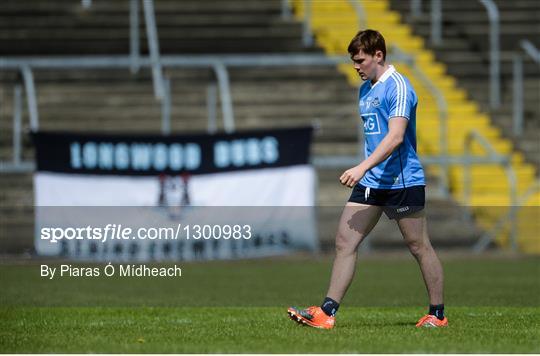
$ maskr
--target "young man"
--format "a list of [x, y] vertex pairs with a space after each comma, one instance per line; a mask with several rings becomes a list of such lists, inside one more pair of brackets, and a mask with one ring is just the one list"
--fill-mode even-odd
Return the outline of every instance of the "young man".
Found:
[[328, 293], [321, 306], [313, 306], [303, 310], [292, 307], [288, 309], [289, 317], [299, 323], [319, 328], [330, 329], [334, 327], [335, 315], [355, 273], [358, 246], [376, 224], [383, 212], [391, 219], [395, 219], [409, 249], [419, 264], [430, 300], [429, 313], [418, 321], [417, 327], [441, 327], [449, 325], [444, 315], [443, 294], [443, 273], [441, 264], [430, 243], [424, 211], [425, 197], [425, 185], [424, 172], [416, 152], [416, 118], [417, 96], [408, 80], [385, 62], [386, 48], [383, 36], [373, 29], [357, 32], [348, 48], [355, 69], [364, 81], [359, 93], [359, 109], [364, 125], [366, 159], [358, 165], [347, 170], [340, 177], [341, 184], [354, 189], [343, 211], [336, 236], [336, 253]]

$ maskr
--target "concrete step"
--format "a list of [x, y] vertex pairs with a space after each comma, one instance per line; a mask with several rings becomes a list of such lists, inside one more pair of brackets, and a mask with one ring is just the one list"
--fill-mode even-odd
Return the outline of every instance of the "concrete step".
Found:
[[[159, 28], [159, 39], [160, 43], [173, 39], [180, 41], [191, 40], [195, 39], [200, 40], [205, 40], [234, 39], [238, 40], [247, 39], [269, 39], [290, 38], [301, 39], [301, 28], [293, 23], [290, 24], [272, 27], [228, 27], [196, 28], [190, 27], [184, 28], [176, 26], [170, 28], [166, 27]], [[51, 40], [78, 41], [83, 42], [87, 40], [104, 39], [108, 41], [129, 40], [129, 32], [128, 28], [123, 29], [97, 28], [86, 31], [81, 31], [76, 29], [73, 31], [66, 31], [66, 28], [33, 28], [27, 28], [13, 29], [0, 33], [0, 40], [6, 41], [11, 40], [16, 40], [20, 41], [26, 39], [33, 41], [47, 41]], [[145, 35], [141, 32], [141, 42], [147, 42]]]
[[[497, 0], [495, 2], [500, 12], [515, 11], [519, 9], [528, 10], [540, 10], [540, 6], [536, 0], [514, 0], [510, 2], [506, 0]], [[454, 10], [463, 13], [470, 11], [480, 10], [483, 9], [485, 15], [486, 11], [485, 8], [478, 2], [463, 0], [452, 1], [441, 1], [443, 11], [449, 11]], [[392, 8], [397, 10], [405, 14], [410, 11], [410, 3], [406, 1], [396, 0], [391, 0], [390, 3]], [[431, 2], [427, 1], [422, 2], [422, 10], [429, 14], [431, 7]]]
[[[80, 42], [71, 42], [69, 43], [64, 40], [58, 40], [56, 41], [48, 41], [44, 47], [36, 47], [33, 42], [15, 41], [0, 41], [0, 55], [5, 56], [15, 55], [20, 56], [59, 55], [124, 55], [129, 53], [129, 43], [122, 41], [121, 43], [113, 41], [95, 40]], [[280, 53], [297, 53], [301, 43], [299, 38], [291, 38], [286, 41], [279, 41], [272, 39], [267, 39], [263, 41], [254, 40], [249, 42], [232, 39], [224, 39], [219, 41], [212, 45], [214, 54], [244, 53], [259, 54], [271, 53], [276, 47], [276, 42], [280, 44]], [[166, 42], [160, 45], [161, 54], [207, 54], [206, 50], [202, 48], [199, 40], [194, 39], [189, 41], [181, 42], [175, 40]], [[306, 52], [317, 52], [321, 50], [313, 46], [312, 48], [306, 48]], [[142, 43], [141, 48], [141, 53], [148, 53], [146, 45]]]
[[[150, 89], [152, 85], [152, 76], [150, 68], [143, 68], [136, 74], [131, 74], [128, 67], [119, 69], [67, 69], [63, 70], [53, 69], [34, 69], [33, 73], [36, 85], [51, 85], [57, 83], [78, 85], [82, 90], [90, 84], [89, 88], [106, 88], [111, 84], [117, 85], [123, 90], [131, 90], [138, 91], [140, 85], [147, 85]], [[313, 81], [324, 81], [324, 86], [331, 85], [343, 89], [344, 76], [336, 72], [336, 66], [325, 66], [258, 66], [232, 67], [228, 68], [229, 76], [232, 83], [245, 82], [259, 85], [269, 82], [277, 82], [298, 83], [302, 82], [315, 88], [318, 84]], [[202, 85], [208, 82], [216, 82], [216, 77], [212, 68], [196, 68], [164, 67], [164, 75], [171, 79], [173, 83], [179, 81], [190, 86]], [[12, 83], [16, 81], [19, 73], [10, 69], [0, 72], [1, 83]]]
[[[236, 52], [255, 53], [274, 52], [277, 47], [282, 52], [304, 51], [301, 41], [301, 25], [294, 21], [283, 21], [280, 16], [281, 2], [276, 0], [244, 2], [240, 1], [182, 1], [181, 7], [178, 2], [161, 0], [155, 2], [156, 20], [162, 53], [206, 53], [211, 46], [213, 53], [231, 53]], [[0, 8], [0, 23], [4, 30], [0, 32], [0, 55], [79, 54], [124, 54], [129, 52], [129, 2], [94, 2], [89, 9], [83, 9], [80, 2], [55, 0], [46, 3], [29, 0], [23, 2], [10, 0], [5, 0]], [[147, 52], [146, 33], [141, 13], [140, 45], [143, 53]], [[206, 46], [200, 43], [207, 42]]]
[[[489, 27], [488, 22], [484, 24], [458, 24], [443, 26], [442, 32], [443, 42], [444, 46], [444, 38], [457, 38], [467, 36], [475, 39], [479, 48], [487, 48], [489, 45], [488, 39], [489, 33]], [[538, 41], [534, 34], [537, 29], [535, 29], [534, 24], [529, 25], [525, 24], [509, 24], [503, 23], [501, 26], [501, 43], [503, 44], [502, 48], [510, 50], [514, 48], [507, 48], [506, 45], [519, 44], [519, 40], [526, 38], [534, 42]], [[415, 33], [426, 39], [430, 39], [430, 25], [428, 22], [415, 24]], [[481, 41], [485, 41], [482, 45]]]
[[[501, 9], [505, 9], [530, 8], [540, 8], [536, 0], [515, 0], [510, 3], [505, 0], [495, 0], [496, 5]], [[462, 9], [464, 10], [470, 8], [484, 8], [481, 4], [473, 2], [466, 0], [455, 0], [451, 2], [441, 2], [444, 10], [451, 8]], [[405, 11], [409, 10], [411, 4], [409, 2], [405, 2], [398, 0], [390, 0], [391, 7], [397, 9], [401, 11]], [[422, 2], [422, 9], [430, 9], [431, 3], [426, 1], [427, 2]]]
[[[26, 0], [23, 2], [16, 0], [4, 0], [0, 9], [0, 13], [19, 13], [23, 12], [27, 14], [56, 13], [61, 13], [86, 14], [91, 15], [95, 13], [109, 12], [126, 12], [129, 8], [129, 2], [125, 1], [99, 2], [95, 1], [89, 9], [84, 9], [79, 1], [74, 2], [70, 0], [56, 0], [47, 2], [43, 2], [39, 0]], [[154, 2], [156, 13], [173, 11], [187, 13], [191, 12], [196, 13], [204, 12], [209, 13], [252, 11], [279, 13], [281, 4], [279, 0], [254, 1], [248, 2], [237, 0], [229, 0], [225, 2], [217, 0], [203, 0], [199, 1], [191, 0], [182, 0], [182, 7], [178, 6], [178, 2], [174, 0], [159, 0]]]
[[[471, 78], [481, 79], [485, 80], [489, 78], [489, 60], [476, 59], [469, 61], [458, 59], [457, 60], [448, 62], [447, 73], [458, 78], [464, 77]], [[512, 66], [510, 61], [501, 61], [501, 65], [500, 72], [503, 79], [506, 78], [509, 80], [512, 78], [513, 72]], [[525, 65], [523, 71], [524, 75], [535, 78], [539, 78], [538, 69], [531, 66]], [[443, 56], [435, 55], [440, 60], [442, 60]]]
[[[448, 26], [457, 25], [484, 25], [489, 26], [489, 20], [486, 11], [481, 9], [473, 10], [465, 12], [461, 9], [444, 9], [442, 13], [443, 19], [443, 23]], [[540, 10], [533, 10], [531, 11], [523, 10], [504, 12], [500, 14], [500, 23], [505, 26], [522, 25], [527, 24], [533, 26], [537, 25], [537, 19], [540, 14]], [[422, 15], [424, 16], [414, 19], [410, 18], [406, 21], [417, 24], [430, 24], [431, 22], [430, 16]]]
[[[258, 78], [253, 78], [253, 74], [258, 74], [266, 77], [270, 77], [270, 73], [281, 78], [287, 78], [292, 79], [299, 77], [310, 78], [310, 76], [321, 77], [327, 77], [335, 80], [337, 74], [333, 65], [316, 65], [312, 66], [293, 65], [289, 66], [250, 66], [234, 67], [228, 68], [232, 76], [242, 77], [253, 81]], [[122, 69], [109, 69], [101, 68], [91, 72], [87, 69], [79, 69], [67, 68], [63, 70], [53, 69], [45, 69], [41, 68], [34, 71], [36, 81], [40, 80], [71, 79], [93, 79], [97, 80], [102, 79], [108, 79], [112, 80], [119, 79], [133, 78], [133, 80], [151, 79], [151, 70], [142, 68], [138, 73], [134, 75], [129, 72], [128, 68]], [[204, 78], [208, 79], [215, 77], [211, 68], [205, 68], [191, 67], [187, 68], [177, 67], [167, 67], [163, 69], [169, 74], [187, 79], [199, 80]], [[11, 73], [11, 76], [16, 77], [17, 72], [3, 71], [0, 75], [3, 80]], [[279, 55], [280, 52], [273, 51], [275, 53], [268, 53], [269, 56]], [[206, 57], [214, 57], [210, 52]], [[304, 51], [300, 51], [296, 54], [302, 55]]]
[[[246, 10], [246, 11], [213, 13], [187, 12], [163, 12], [157, 11], [156, 22], [158, 30], [169, 27], [193, 29], [202, 28], [210, 28], [214, 29], [226, 27], [232, 28], [239, 27], [266, 27], [273, 25], [289, 26], [294, 23], [282, 21], [278, 13], [274, 13], [275, 16], [269, 16], [266, 12]], [[35, 16], [31, 17], [23, 14], [10, 15], [0, 12], [0, 28], [10, 31], [17, 29], [36, 29], [41, 28], [46, 30], [51, 29], [73, 29], [77, 32], [89, 31], [106, 28], [113, 30], [126, 31], [130, 25], [130, 20], [125, 11], [117, 13], [97, 13], [90, 16], [75, 16], [71, 14], [59, 15], [53, 17], [49, 15]], [[140, 27], [141, 34], [145, 31], [145, 23], [141, 20]]]

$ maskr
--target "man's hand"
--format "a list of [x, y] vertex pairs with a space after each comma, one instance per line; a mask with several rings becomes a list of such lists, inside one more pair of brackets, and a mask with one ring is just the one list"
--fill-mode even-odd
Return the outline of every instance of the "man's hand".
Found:
[[361, 164], [347, 170], [341, 175], [340, 180], [341, 184], [347, 186], [351, 188], [355, 186], [361, 178], [365, 175], [366, 171]]

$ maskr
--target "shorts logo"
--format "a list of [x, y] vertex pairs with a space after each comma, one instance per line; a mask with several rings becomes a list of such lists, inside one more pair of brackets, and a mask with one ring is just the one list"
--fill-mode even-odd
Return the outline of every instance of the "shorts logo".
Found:
[[377, 113], [370, 113], [366, 114], [362, 114], [361, 116], [364, 123], [364, 134], [367, 135], [371, 135], [380, 134], [381, 130], [379, 122]]
[[409, 210], [409, 206], [407, 206], [399, 208], [395, 211], [397, 211], [397, 213], [401, 213]]

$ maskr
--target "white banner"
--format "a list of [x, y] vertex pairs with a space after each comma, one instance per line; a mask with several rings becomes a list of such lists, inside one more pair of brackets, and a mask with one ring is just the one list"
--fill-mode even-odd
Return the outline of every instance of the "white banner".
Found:
[[[97, 164], [93, 167], [95, 174], [76, 173], [67, 164], [44, 162], [48, 155], [43, 152], [37, 153], [44, 169], [37, 171], [34, 178], [36, 213], [36, 250], [40, 255], [59, 256], [78, 260], [127, 261], [218, 259], [245, 258], [277, 255], [299, 250], [318, 250], [314, 210], [315, 169], [306, 163], [298, 164], [298, 157], [289, 158], [284, 155], [292, 148], [280, 149], [285, 143], [283, 137], [266, 135], [265, 139], [275, 142], [275, 167], [266, 162], [264, 168], [253, 169], [216, 170], [202, 160], [200, 166], [210, 173], [185, 174], [185, 172], [137, 175], [118, 171], [96, 171]], [[74, 151], [64, 155], [62, 148], [73, 147], [64, 134], [62, 143], [50, 151], [64, 157], [64, 162], [74, 162], [74, 153], [88, 161], [88, 150]], [[98, 152], [103, 138], [91, 137]], [[226, 145], [227, 141], [220, 137], [218, 145]], [[189, 143], [195, 146], [197, 141], [190, 137]], [[129, 146], [128, 140], [124, 138], [121, 144]]]

